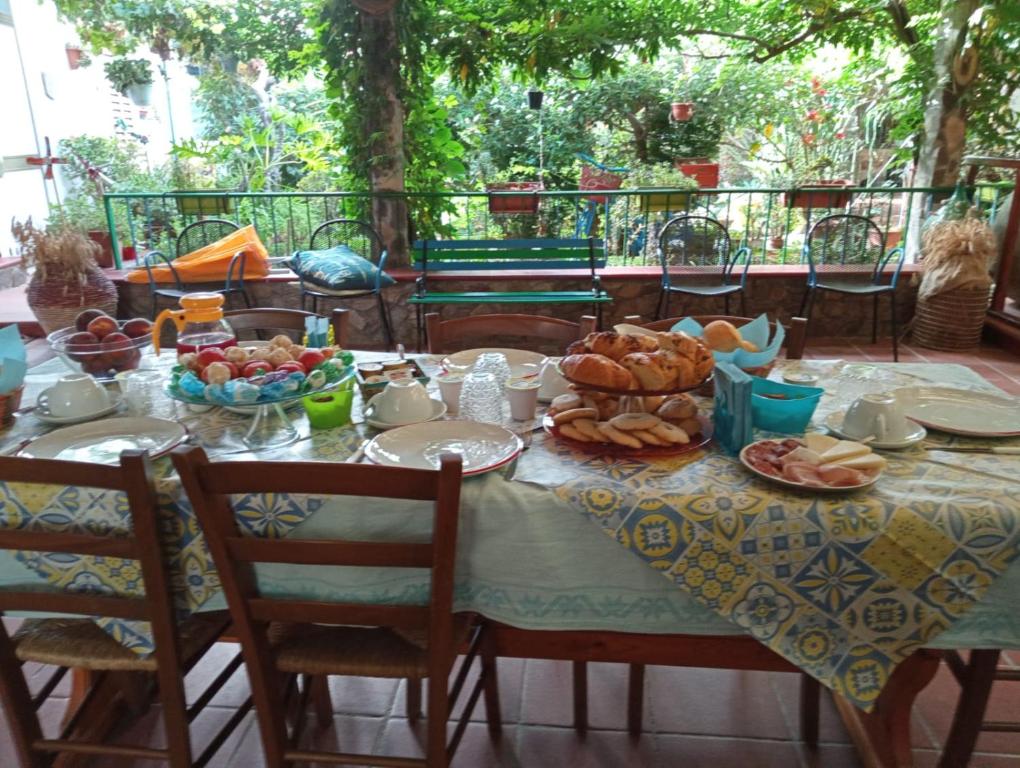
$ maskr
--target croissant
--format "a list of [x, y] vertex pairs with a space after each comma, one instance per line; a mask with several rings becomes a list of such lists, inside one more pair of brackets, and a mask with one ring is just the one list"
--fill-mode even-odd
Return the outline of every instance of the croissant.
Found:
[[607, 357], [595, 354], [569, 355], [561, 361], [560, 366], [563, 373], [567, 378], [575, 382], [595, 388], [603, 388], [623, 390], [635, 388], [636, 383], [633, 376], [628, 370]]
[[588, 351], [584, 341], [578, 340], [573, 342], [566, 348], [565, 353], [566, 356], [583, 354]]
[[676, 366], [659, 352], [651, 353], [639, 352], [629, 354], [620, 359], [620, 365], [627, 369], [634, 377], [642, 389], [655, 391], [668, 389], [674, 386], [677, 376]]
[[696, 382], [700, 382], [707, 378], [714, 368], [715, 364], [714, 356], [705, 349], [702, 354], [695, 360], [695, 372]]
[[675, 352], [687, 357], [695, 357], [699, 351], [705, 349], [704, 344], [697, 339], [683, 332], [661, 332], [656, 335], [660, 349]]
[[590, 352], [603, 355], [617, 362], [627, 354], [639, 352], [655, 352], [659, 347], [658, 343], [652, 336], [620, 334], [610, 331], [589, 334], [585, 341], [585, 345]]

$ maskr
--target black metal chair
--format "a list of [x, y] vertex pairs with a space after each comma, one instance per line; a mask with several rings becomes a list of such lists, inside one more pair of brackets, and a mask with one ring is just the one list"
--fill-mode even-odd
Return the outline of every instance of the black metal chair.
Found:
[[[672, 293], [704, 297], [724, 297], [724, 314], [730, 315], [730, 295], [740, 294], [741, 315], [746, 315], [745, 288], [750, 250], [744, 246], [734, 250], [726, 226], [710, 216], [681, 214], [668, 221], [659, 236], [658, 253], [663, 272], [661, 289], [656, 312], [656, 319], [669, 315], [669, 303]], [[716, 276], [720, 282], [709, 285], [673, 285], [670, 267], [681, 267], [697, 276]], [[732, 283], [734, 269], [743, 259], [743, 269], [738, 283]]]
[[[152, 318], [156, 316], [160, 297], [176, 301], [188, 292], [172, 263], [172, 259], [162, 252], [153, 250], [142, 255], [139, 260], [146, 271], [150, 293]], [[226, 220], [208, 219], [191, 223], [182, 230], [176, 241], [174, 259], [219, 240], [241, 228], [236, 223]], [[235, 293], [240, 294], [246, 306], [250, 309], [252, 305], [244, 285], [245, 251], [240, 251], [230, 260], [224, 287], [210, 290], [223, 294], [226, 298]], [[154, 266], [167, 266], [173, 279], [173, 288], [163, 287], [155, 281], [152, 270]]]
[[[803, 254], [809, 265], [807, 286], [798, 314], [809, 321], [816, 290], [873, 298], [872, 344], [877, 341], [879, 301], [881, 295], [886, 294], [890, 299], [893, 351], [894, 360], [898, 362], [898, 337], [895, 292], [905, 257], [904, 248], [898, 247], [885, 252], [885, 238], [876, 223], [867, 217], [853, 214], [835, 214], [819, 219], [812, 227], [804, 246]], [[896, 266], [889, 283], [883, 283], [885, 268], [896, 256]]]
[[[381, 273], [384, 268], [388, 254], [378, 233], [366, 223], [351, 219], [333, 219], [322, 224], [313, 231], [310, 242], [310, 250], [323, 250], [343, 244], [362, 257], [375, 264]], [[318, 304], [320, 300], [349, 299], [375, 295], [388, 350], [394, 346], [393, 330], [389, 310], [382, 295], [380, 278], [372, 289], [363, 289], [330, 291], [308, 284], [301, 278], [300, 285], [302, 310], [306, 308], [306, 299], [311, 298], [311, 312], [319, 314]]]

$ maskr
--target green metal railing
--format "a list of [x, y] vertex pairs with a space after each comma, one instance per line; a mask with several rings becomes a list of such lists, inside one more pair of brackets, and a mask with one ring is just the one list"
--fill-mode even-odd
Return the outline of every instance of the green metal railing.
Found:
[[[156, 249], [174, 257], [177, 236], [186, 225], [204, 218], [224, 218], [241, 225], [253, 224], [273, 258], [308, 248], [310, 236], [318, 225], [332, 218], [370, 219], [372, 197], [404, 197], [408, 203], [414, 238], [435, 237], [483, 239], [595, 236], [603, 239], [609, 265], [657, 265], [656, 248], [659, 233], [670, 217], [683, 213], [714, 216], [728, 227], [734, 244], [751, 248], [751, 264], [801, 264], [803, 241], [811, 224], [829, 213], [847, 212], [870, 216], [886, 235], [886, 246], [907, 245], [908, 223], [915, 208], [925, 218], [952, 188], [811, 188], [809, 189], [746, 188], [703, 190], [546, 191], [537, 193], [437, 192], [378, 195], [364, 192], [307, 193], [303, 192], [251, 193], [209, 191], [155, 193], [123, 192], [106, 194], [104, 201], [117, 267], [121, 266], [121, 247], [130, 245], [139, 251]], [[994, 217], [1010, 187], [980, 184], [968, 191], [985, 216]], [[504, 212], [508, 207], [524, 212]]]

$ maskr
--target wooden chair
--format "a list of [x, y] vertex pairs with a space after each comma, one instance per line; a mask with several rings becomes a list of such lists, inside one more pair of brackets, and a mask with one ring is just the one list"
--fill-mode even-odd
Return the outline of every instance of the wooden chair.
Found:
[[[460, 456], [443, 455], [439, 472], [329, 463], [228, 462], [211, 464], [200, 447], [176, 448], [172, 458], [196, 511], [214, 559], [244, 653], [268, 766], [280, 768], [293, 761], [444, 768], [458, 745], [480, 693], [485, 692], [490, 732], [497, 735], [500, 723], [495, 661], [484, 643], [484, 625], [453, 614], [452, 607], [461, 474]], [[420, 680], [428, 678], [426, 758], [376, 757], [316, 751], [298, 748], [306, 703], [313, 690], [328, 691], [322, 679], [330, 674], [401, 678], [419, 683], [408, 690], [420, 692]], [[319, 494], [433, 501], [433, 539], [428, 543], [282, 539], [274, 540], [241, 536], [229, 496], [257, 492]], [[271, 598], [259, 592], [252, 570], [260, 562], [312, 565], [431, 568], [431, 597], [428, 605], [394, 605], [340, 603], [309, 599]], [[447, 723], [473, 660], [481, 652], [481, 673], [447, 745]], [[287, 732], [287, 700], [296, 692], [295, 675], [305, 675], [296, 723], [290, 736]], [[449, 693], [448, 682], [458, 650], [467, 639], [470, 646]], [[319, 722], [332, 722], [327, 694], [316, 698]], [[415, 719], [418, 703], [411, 695], [409, 717]]]
[[[368, 223], [351, 219], [334, 219], [325, 222], [317, 227], [310, 237], [310, 250], [323, 250], [343, 244], [368, 261], [375, 263], [380, 272], [385, 268], [388, 252], [378, 234]], [[328, 291], [306, 283], [302, 278], [300, 285], [302, 310], [307, 299], [311, 299], [311, 310], [317, 311], [320, 300], [348, 299], [375, 295], [387, 349], [392, 349], [394, 345], [393, 327], [389, 309], [382, 294], [382, 287], [379, 281], [372, 289], [339, 291]]]
[[[0, 482], [77, 486], [123, 492], [131, 509], [132, 533], [127, 536], [108, 536], [74, 532], [47, 532], [29, 529], [0, 530], [0, 549], [85, 555], [138, 561], [145, 586], [145, 597], [122, 597], [92, 592], [49, 591], [27, 588], [0, 589], [0, 613], [32, 611], [80, 616], [97, 616], [150, 622], [156, 648], [152, 656], [142, 656], [123, 646], [89, 618], [28, 619], [10, 636], [0, 622], [0, 693], [19, 763], [24, 768], [50, 766], [57, 754], [163, 760], [175, 768], [205, 765], [249, 710], [250, 701], [236, 711], [198, 759], [194, 760], [188, 726], [241, 664], [240, 653], [227, 665], [190, 709], [186, 705], [183, 678], [230, 624], [227, 612], [198, 614], [177, 626], [159, 530], [155, 492], [145, 454], [135, 450], [122, 453], [120, 466], [103, 466], [78, 462], [0, 457]], [[167, 747], [161, 748], [108, 744], [94, 738], [70, 738], [81, 734], [77, 727], [109, 705], [112, 692], [137, 691], [138, 673], [155, 678], [162, 707]], [[58, 738], [44, 739], [36, 713], [69, 668], [93, 672], [92, 684]], [[35, 696], [31, 695], [20, 665], [31, 662], [59, 667]]]
[[969, 659], [965, 662], [957, 651], [948, 651], [943, 655], [947, 664], [962, 688], [952, 723], [938, 766], [942, 768], [953, 768], [969, 765], [980, 731], [1020, 733], [1020, 722], [996, 721], [985, 721], [984, 718], [992, 686], [997, 681], [1020, 682], [1020, 670], [999, 665], [1000, 649], [974, 649], [969, 652]]
[[[659, 236], [658, 253], [662, 269], [661, 289], [656, 311], [656, 319], [668, 314], [670, 299], [673, 294], [689, 295], [703, 297], [723, 297], [725, 314], [729, 315], [731, 294], [739, 294], [741, 311], [746, 314], [745, 290], [751, 251], [746, 246], [734, 249], [728, 230], [721, 222], [709, 216], [681, 214], [668, 221]], [[669, 270], [676, 266], [699, 277], [714, 277], [717, 282], [710, 285], [673, 284], [673, 275]], [[731, 282], [735, 268], [742, 262], [743, 266], [738, 283]]]
[[[881, 295], [888, 295], [890, 300], [893, 351], [894, 361], [898, 361], [898, 335], [896, 309], [896, 290], [900, 273], [905, 260], [905, 250], [900, 246], [885, 252], [886, 238], [875, 222], [867, 217], [851, 214], [835, 214], [819, 219], [811, 228], [802, 251], [809, 266], [807, 285], [798, 314], [809, 321], [816, 291], [825, 291], [863, 297], [871, 297], [873, 306], [872, 343], [877, 341], [879, 301]], [[892, 262], [896, 264], [889, 283], [884, 283], [886, 266]]]
[[442, 354], [461, 350], [469, 346], [466, 340], [473, 339], [485, 346], [492, 346], [492, 337], [510, 337], [542, 340], [552, 342], [560, 354], [572, 342], [585, 337], [596, 329], [596, 319], [592, 316], [583, 316], [579, 323], [550, 317], [521, 314], [491, 314], [470, 316], [443, 321], [437, 313], [429, 313], [426, 317], [428, 352], [432, 354]]
[[[185, 286], [169, 257], [161, 251], [154, 250], [141, 255], [138, 260], [146, 271], [150, 295], [152, 318], [156, 316], [160, 298], [177, 301], [184, 295], [190, 292]], [[177, 239], [174, 258], [178, 258], [186, 254], [210, 244], [238, 230], [239, 226], [231, 221], [219, 219], [207, 219], [194, 222], [183, 229]], [[224, 295], [227, 300], [231, 294], [239, 293], [247, 307], [251, 308], [251, 301], [244, 285], [244, 274], [246, 255], [244, 251], [240, 251], [233, 256], [228, 266], [227, 274], [223, 287], [213, 290]], [[172, 289], [156, 282], [152, 273], [153, 267], [167, 266], [174, 281]]]
[[[786, 359], [798, 360], [803, 358], [807, 335], [807, 321], [800, 317], [792, 317], [790, 323], [785, 327], [786, 333], [784, 344]], [[623, 321], [654, 331], [667, 331], [683, 318], [677, 317], [642, 323], [640, 316], [626, 316]], [[738, 328], [752, 321], [752, 318], [722, 315], [704, 315], [693, 317], [703, 327], [712, 321], [721, 320], [728, 321]], [[775, 333], [775, 321], [770, 321], [770, 333]]]
[[[301, 338], [305, 330], [305, 318], [317, 315], [302, 310], [266, 308], [268, 309], [254, 309], [236, 310], [225, 312], [224, 317], [237, 334], [240, 341], [242, 335], [252, 331], [259, 340], [271, 335], [265, 331], [283, 331], [297, 340]], [[331, 314], [331, 323], [334, 333], [334, 344], [346, 349], [349, 332], [349, 309], [334, 309]]]

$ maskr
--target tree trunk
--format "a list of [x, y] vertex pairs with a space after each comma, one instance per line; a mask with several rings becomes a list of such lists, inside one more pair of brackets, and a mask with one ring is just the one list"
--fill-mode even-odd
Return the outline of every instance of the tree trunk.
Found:
[[[366, 60], [364, 90], [378, 99], [380, 108], [371, 110], [365, 119], [364, 136], [372, 161], [370, 176], [372, 191], [378, 193], [401, 193], [405, 192], [404, 109], [401, 97], [400, 53], [395, 12], [392, 8], [378, 15], [362, 12], [363, 50]], [[372, 199], [372, 221], [388, 251], [391, 265], [406, 265], [408, 261], [408, 208], [403, 196], [383, 197]]]
[[627, 113], [626, 118], [631, 127], [634, 138], [635, 153], [638, 160], [642, 163], [648, 163], [648, 149], [647, 130], [636, 114]]
[[[968, 20], [979, 4], [981, 0], [942, 0], [933, 58], [934, 79], [925, 101], [925, 115], [922, 146], [919, 151], [913, 186], [921, 187], [938, 186], [952, 186], [957, 180], [965, 146], [966, 117], [961, 104], [961, 95], [969, 83], [957, 83], [954, 77], [954, 63], [961, 51], [966, 37]], [[907, 241], [914, 252], [919, 248], [921, 201], [915, 199]]]

